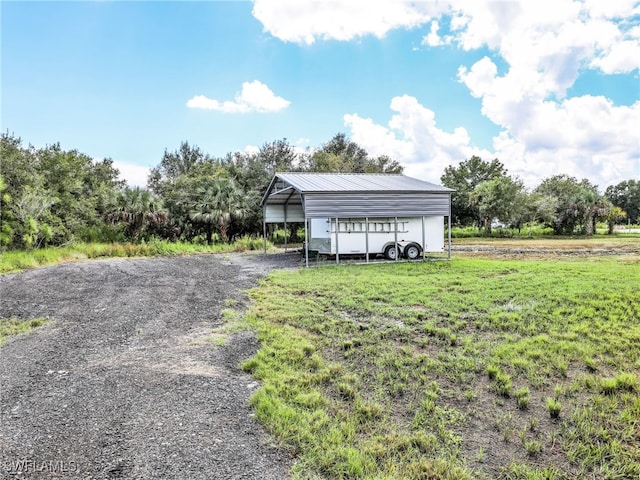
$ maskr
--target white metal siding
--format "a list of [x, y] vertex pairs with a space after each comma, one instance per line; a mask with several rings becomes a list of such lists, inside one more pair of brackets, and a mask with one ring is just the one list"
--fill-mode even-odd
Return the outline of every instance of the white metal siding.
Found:
[[265, 218], [268, 223], [300, 222], [304, 222], [305, 219], [301, 204], [292, 204], [286, 205], [286, 219], [285, 216], [285, 205], [281, 204], [266, 204], [265, 209]]

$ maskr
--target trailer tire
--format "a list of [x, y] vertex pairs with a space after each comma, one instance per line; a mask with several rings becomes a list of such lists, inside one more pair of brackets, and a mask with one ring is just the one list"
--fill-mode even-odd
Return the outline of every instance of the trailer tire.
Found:
[[408, 244], [404, 249], [404, 256], [408, 259], [413, 260], [417, 259], [420, 255], [421, 251], [421, 249], [418, 245], [414, 244]]
[[395, 245], [390, 245], [385, 248], [384, 253], [385, 258], [389, 260], [396, 260], [397, 256], [397, 250]]

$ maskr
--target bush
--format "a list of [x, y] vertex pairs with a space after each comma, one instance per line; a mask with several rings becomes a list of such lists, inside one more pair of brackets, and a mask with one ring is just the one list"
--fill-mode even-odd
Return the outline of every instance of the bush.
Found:
[[[262, 250], [264, 247], [264, 240], [258, 237], [244, 236], [235, 241], [233, 244], [233, 250], [237, 252]], [[273, 246], [272, 242], [267, 241], [267, 249]]]

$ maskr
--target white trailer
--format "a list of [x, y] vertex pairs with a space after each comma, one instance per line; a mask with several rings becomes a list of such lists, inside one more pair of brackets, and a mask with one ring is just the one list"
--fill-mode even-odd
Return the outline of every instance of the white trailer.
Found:
[[382, 255], [391, 260], [402, 257], [410, 259], [417, 259], [427, 252], [444, 252], [444, 216], [426, 216], [422, 217], [335, 218], [310, 218], [308, 236], [309, 240], [308, 247], [310, 252], [323, 255]]

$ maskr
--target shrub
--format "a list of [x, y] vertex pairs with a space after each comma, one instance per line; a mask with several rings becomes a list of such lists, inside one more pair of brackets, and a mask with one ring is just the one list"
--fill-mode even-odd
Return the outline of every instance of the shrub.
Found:
[[549, 411], [551, 418], [559, 418], [561, 409], [562, 407], [561, 403], [553, 398], [547, 398], [547, 407]]
[[526, 386], [516, 391], [514, 395], [516, 399], [517, 405], [519, 409], [523, 410], [528, 408], [530, 398], [529, 395], [529, 390]]

